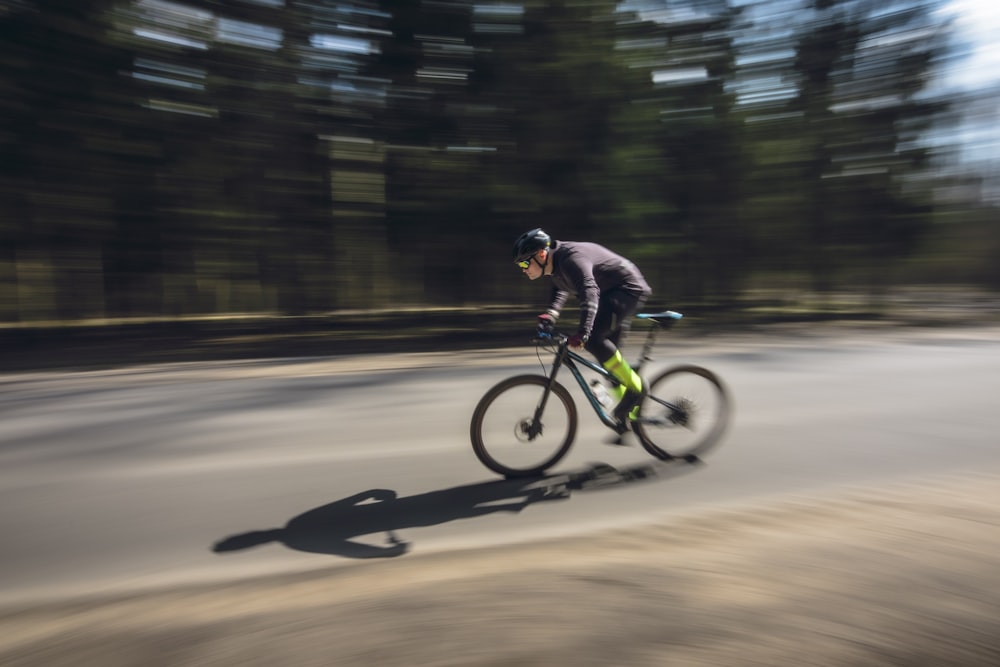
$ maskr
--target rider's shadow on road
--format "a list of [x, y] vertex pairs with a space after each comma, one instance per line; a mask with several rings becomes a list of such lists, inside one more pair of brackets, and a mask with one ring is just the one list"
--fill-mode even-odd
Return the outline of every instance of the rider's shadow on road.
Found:
[[[242, 550], [276, 541], [292, 549], [355, 558], [379, 558], [399, 556], [408, 552], [410, 543], [398, 538], [395, 531], [406, 528], [434, 525], [499, 512], [518, 512], [537, 502], [568, 499], [573, 491], [586, 491], [672, 476], [694, 468], [691, 462], [674, 461], [648, 463], [619, 470], [604, 464], [597, 464], [585, 470], [526, 480], [500, 480], [467, 485], [400, 498], [390, 489], [371, 489], [308, 511], [293, 518], [282, 528], [253, 531], [228, 537], [215, 544], [212, 549], [216, 553]], [[385, 533], [385, 543], [381, 545], [366, 543], [355, 538]]]

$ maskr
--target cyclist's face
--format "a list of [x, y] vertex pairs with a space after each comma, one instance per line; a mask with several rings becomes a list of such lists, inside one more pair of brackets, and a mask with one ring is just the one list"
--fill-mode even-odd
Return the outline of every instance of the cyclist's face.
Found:
[[534, 280], [542, 276], [544, 271], [544, 264], [547, 257], [547, 252], [543, 250], [529, 258], [527, 268], [522, 269], [523, 272], [529, 279]]

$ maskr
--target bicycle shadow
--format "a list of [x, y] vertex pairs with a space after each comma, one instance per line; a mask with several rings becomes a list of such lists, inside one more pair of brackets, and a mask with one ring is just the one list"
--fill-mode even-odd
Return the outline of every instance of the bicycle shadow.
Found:
[[[226, 537], [213, 545], [212, 552], [219, 553], [239, 551], [276, 541], [291, 549], [358, 559], [397, 557], [410, 551], [411, 543], [398, 538], [396, 530], [434, 525], [501, 512], [519, 513], [531, 504], [569, 499], [571, 494], [672, 477], [692, 470], [701, 462], [679, 460], [667, 462], [657, 461], [617, 469], [607, 464], [597, 463], [581, 470], [522, 480], [498, 480], [455, 487], [401, 498], [390, 489], [371, 489], [307, 511], [289, 520], [284, 527], [252, 531]], [[381, 534], [385, 536], [382, 544], [368, 543], [357, 538]]]

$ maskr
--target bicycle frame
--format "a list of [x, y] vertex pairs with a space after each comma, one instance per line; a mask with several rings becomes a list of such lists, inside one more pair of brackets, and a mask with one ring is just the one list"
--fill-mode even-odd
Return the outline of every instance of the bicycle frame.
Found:
[[[614, 386], [622, 383], [607, 370], [600, 365], [571, 350], [565, 337], [552, 338], [559, 341], [545, 391], [536, 409], [534, 423], [539, 424], [553, 384], [560, 368], [564, 366], [569, 369], [598, 418], [609, 428], [616, 429], [616, 421], [600, 403], [590, 388], [579, 366], [583, 366], [605, 379], [609, 380]], [[652, 348], [655, 342], [657, 327], [653, 326], [649, 331], [638, 360], [632, 368], [639, 374], [645, 362], [651, 359]]]

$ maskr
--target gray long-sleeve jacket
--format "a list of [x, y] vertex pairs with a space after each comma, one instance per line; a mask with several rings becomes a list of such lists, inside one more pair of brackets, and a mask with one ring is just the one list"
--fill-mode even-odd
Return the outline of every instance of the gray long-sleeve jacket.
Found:
[[596, 243], [585, 242], [557, 241], [552, 251], [553, 263], [552, 277], [553, 287], [549, 310], [557, 318], [570, 293], [577, 295], [580, 307], [579, 333], [590, 336], [597, 312], [601, 294], [613, 289], [620, 289], [638, 296], [651, 294], [650, 288], [640, 271], [631, 261]]

